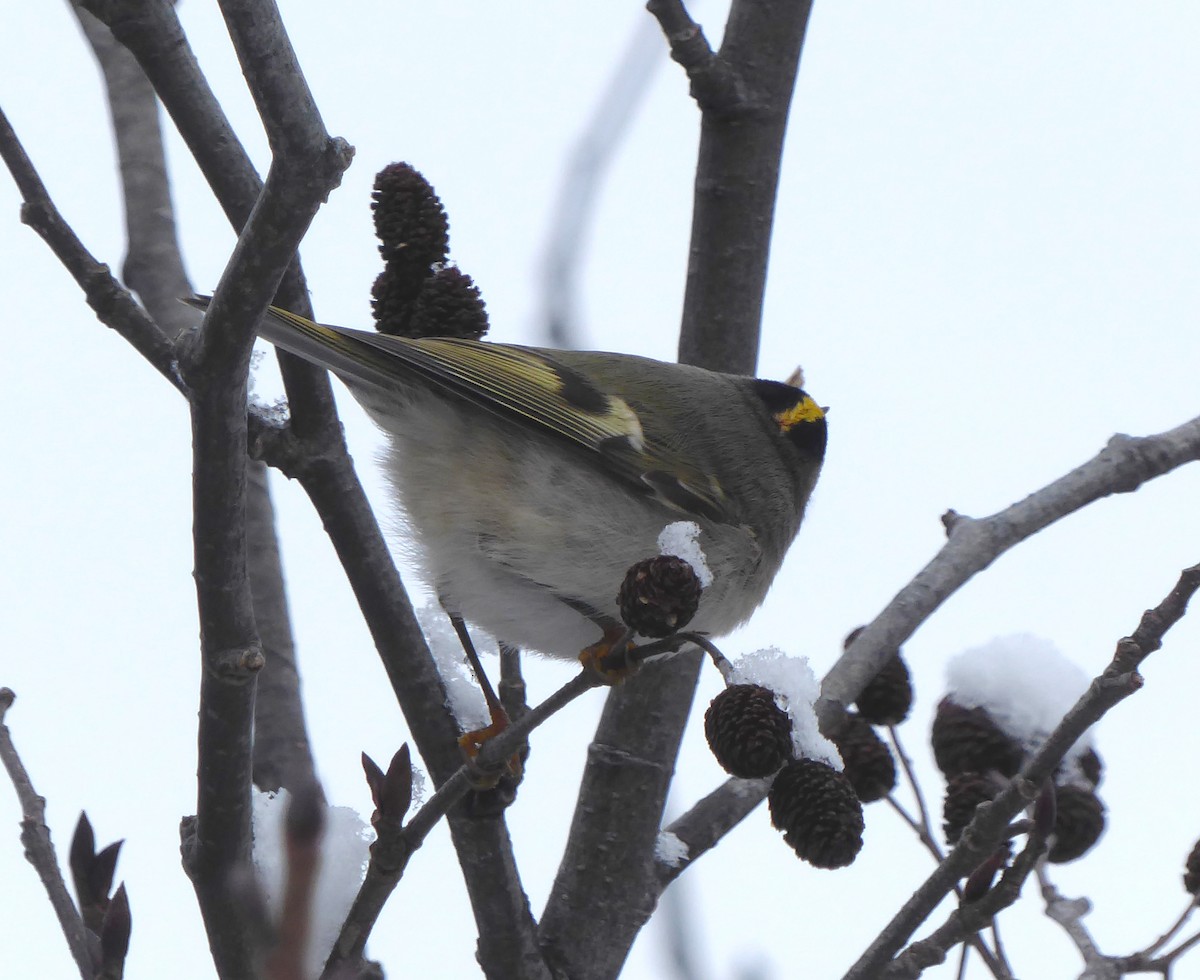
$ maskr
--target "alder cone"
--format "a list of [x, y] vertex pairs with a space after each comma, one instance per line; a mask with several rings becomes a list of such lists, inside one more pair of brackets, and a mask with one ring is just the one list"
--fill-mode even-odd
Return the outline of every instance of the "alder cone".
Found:
[[1054, 836], [1047, 858], [1051, 863], [1065, 863], [1078, 859], [1094, 846], [1105, 829], [1106, 822], [1104, 805], [1094, 793], [1076, 786], [1058, 786], [1057, 791]]
[[880, 671], [862, 691], [855, 703], [859, 714], [868, 724], [886, 726], [899, 724], [907, 718], [912, 706], [913, 692], [909, 670], [898, 650], [884, 665]]
[[943, 806], [943, 830], [947, 843], [954, 845], [959, 841], [962, 833], [973, 819], [977, 807], [982, 803], [991, 801], [996, 794], [997, 788], [992, 780], [982, 774], [973, 771], [952, 776], [948, 781]]
[[947, 778], [966, 772], [984, 773], [994, 770], [1010, 778], [1018, 772], [1025, 759], [1024, 749], [997, 725], [985, 709], [980, 707], [966, 708], [946, 697], [939, 703], [933, 723], [931, 741], [936, 763]]
[[702, 590], [699, 579], [691, 565], [683, 559], [672, 555], [661, 555], [638, 562], [629, 569], [618, 591], [617, 602], [623, 622], [641, 636], [655, 638], [667, 637], [687, 625], [697, 611]]
[[843, 761], [846, 775], [862, 803], [870, 803], [885, 798], [895, 786], [896, 780], [895, 762], [888, 747], [869, 724], [856, 714], [849, 714], [846, 723], [833, 740]]
[[824, 763], [814, 760], [803, 759], [790, 762], [776, 777], [768, 797], [769, 808], [774, 826], [783, 832], [784, 838], [799, 857], [817, 867], [831, 869], [846, 866], [853, 862], [861, 849], [864, 824], [862, 806], [848, 778]]
[[759, 685], [731, 685], [715, 697], [706, 711], [704, 725], [706, 738], [716, 759], [727, 772], [736, 777], [750, 779], [768, 776], [777, 771], [792, 757], [791, 720], [776, 704], [774, 692]]

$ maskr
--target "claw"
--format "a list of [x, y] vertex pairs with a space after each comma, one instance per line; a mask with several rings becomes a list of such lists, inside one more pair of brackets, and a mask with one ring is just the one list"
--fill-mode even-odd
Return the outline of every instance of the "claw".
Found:
[[611, 626], [605, 628], [603, 637], [598, 642], [587, 647], [580, 653], [579, 658], [581, 664], [599, 674], [606, 684], [615, 685], [636, 673], [640, 668], [640, 661], [631, 661], [628, 655], [635, 648], [632, 640], [633, 632], [622, 626]]
[[458, 743], [466, 759], [471, 775], [471, 782], [475, 789], [484, 790], [494, 788], [506, 772], [518, 782], [523, 774], [523, 760], [520, 752], [514, 754], [500, 770], [486, 770], [477, 764], [476, 760], [480, 750], [486, 742], [503, 732], [509, 726], [509, 718], [503, 708], [497, 705], [490, 712], [491, 722], [488, 726], [463, 733], [458, 739]]

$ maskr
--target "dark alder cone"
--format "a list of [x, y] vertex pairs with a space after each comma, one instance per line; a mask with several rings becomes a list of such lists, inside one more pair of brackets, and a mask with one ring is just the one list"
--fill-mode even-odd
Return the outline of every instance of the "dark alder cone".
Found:
[[380, 253], [385, 263], [405, 265], [421, 270], [421, 279], [427, 274], [431, 265], [445, 261], [448, 250], [448, 217], [432, 186], [417, 170], [407, 163], [400, 162], [386, 166], [376, 175], [372, 197], [372, 209]]
[[908, 715], [912, 705], [913, 693], [908, 668], [898, 651], [886, 662], [881, 670], [864, 689], [854, 704], [865, 721], [874, 725], [893, 725], [901, 723]]
[[994, 769], [1007, 777], [1015, 776], [1024, 762], [1025, 754], [1021, 746], [996, 725], [984, 708], [964, 708], [947, 697], [939, 703], [933, 723], [931, 741], [937, 764], [947, 778], [965, 772], [987, 772]]
[[1088, 748], [1073, 761], [1061, 763], [1055, 771], [1054, 780], [1056, 784], [1060, 783], [1066, 785], [1079, 782], [1080, 776], [1094, 789], [1098, 788], [1103, 776], [1103, 762], [1094, 749]]
[[1047, 857], [1051, 863], [1066, 863], [1077, 859], [1093, 847], [1105, 828], [1105, 808], [1097, 796], [1088, 790], [1069, 785], [1057, 787], [1057, 810], [1054, 831], [1054, 838]]
[[768, 799], [772, 822], [799, 857], [820, 868], [837, 868], [851, 864], [861, 849], [864, 824], [862, 806], [847, 778], [824, 763], [807, 758], [788, 763], [775, 778]]
[[448, 220], [443, 207], [432, 187], [420, 173], [406, 163], [396, 163], [385, 168], [376, 175], [372, 206], [380, 253], [385, 262], [385, 268], [372, 287], [372, 303], [378, 328], [381, 332], [402, 335], [422, 285], [433, 274], [432, 267], [445, 261], [448, 249]]
[[895, 764], [889, 748], [860, 716], [850, 713], [845, 724], [833, 739], [845, 766], [844, 772], [862, 803], [874, 802], [887, 796], [895, 786], [896, 778]]
[[385, 268], [377, 277], [372, 286], [372, 307], [377, 329], [380, 333], [396, 336], [407, 336], [407, 330], [415, 298], [411, 283], [392, 274], [390, 268]]
[[1097, 788], [1101, 781], [1103, 773], [1103, 762], [1094, 749], [1089, 748], [1080, 756], [1079, 767], [1085, 778], [1092, 784], [1093, 788]]
[[943, 808], [943, 828], [946, 841], [952, 845], [957, 844], [964, 830], [974, 817], [975, 811], [979, 804], [991, 801], [994, 797], [998, 788], [991, 779], [982, 774], [974, 772], [965, 772], [949, 778], [947, 785]]
[[698, 577], [690, 564], [681, 558], [669, 555], [662, 555], [638, 562], [629, 569], [620, 587], [617, 600], [621, 616], [626, 625], [642, 636], [657, 638], [665, 637], [684, 627], [692, 618], [697, 610], [702, 589]]
[[787, 714], [776, 705], [774, 692], [760, 685], [738, 684], [725, 689], [714, 698], [705, 714], [704, 724], [706, 737], [714, 755], [722, 767], [733, 776], [749, 779], [769, 776], [792, 758], [791, 722]]
[[1184, 887], [1187, 892], [1200, 899], [1200, 840], [1198, 840], [1189, 855], [1185, 863], [1185, 872], [1183, 876]]
[[435, 336], [479, 340], [488, 331], [489, 325], [485, 305], [479, 290], [470, 277], [456, 267], [442, 267], [424, 282], [413, 306], [404, 336], [414, 338]]

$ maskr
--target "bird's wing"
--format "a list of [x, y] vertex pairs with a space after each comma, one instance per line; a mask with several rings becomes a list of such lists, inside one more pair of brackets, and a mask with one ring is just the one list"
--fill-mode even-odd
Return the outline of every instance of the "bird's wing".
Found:
[[636, 410], [621, 398], [598, 385], [592, 378], [539, 349], [454, 338], [406, 338], [321, 324], [287, 311], [271, 306], [258, 329], [266, 340], [333, 371], [345, 380], [387, 390], [399, 390], [416, 379], [528, 427], [567, 441], [587, 453], [598, 466], [684, 515], [722, 522], [729, 520], [724, 494], [714, 480], [661, 445], [649, 444]]

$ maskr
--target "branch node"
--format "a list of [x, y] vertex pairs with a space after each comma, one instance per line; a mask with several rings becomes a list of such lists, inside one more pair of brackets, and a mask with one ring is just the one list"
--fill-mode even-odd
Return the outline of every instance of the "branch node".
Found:
[[255, 643], [244, 647], [238, 647], [214, 652], [211, 657], [205, 658], [207, 669], [220, 680], [227, 683], [246, 683], [252, 681], [266, 664], [266, 659], [260, 644]]

